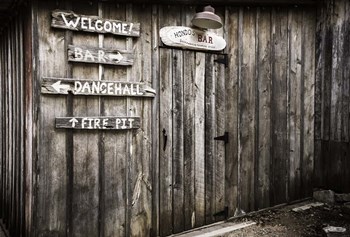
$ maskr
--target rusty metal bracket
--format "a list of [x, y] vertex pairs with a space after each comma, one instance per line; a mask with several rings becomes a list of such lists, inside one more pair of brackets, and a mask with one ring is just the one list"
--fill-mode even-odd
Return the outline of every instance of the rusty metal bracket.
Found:
[[227, 144], [229, 140], [229, 136], [228, 132], [225, 132], [224, 135], [220, 136], [214, 138], [214, 140], [218, 140], [226, 142], [224, 143]]

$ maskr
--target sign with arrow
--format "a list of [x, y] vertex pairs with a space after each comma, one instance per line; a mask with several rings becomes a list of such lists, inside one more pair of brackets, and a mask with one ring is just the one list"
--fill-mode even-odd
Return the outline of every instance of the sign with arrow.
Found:
[[133, 64], [133, 52], [131, 51], [119, 49], [94, 48], [92, 47], [80, 46], [68, 45], [68, 61], [75, 62], [92, 63], [101, 64], [116, 65], [125, 66], [129, 66]]
[[113, 117], [110, 116], [106, 117], [56, 117], [56, 128], [75, 129], [100, 130], [125, 130], [136, 129], [140, 128], [140, 117]]
[[88, 95], [111, 96], [146, 97], [155, 97], [156, 93], [154, 89], [151, 88], [143, 83], [131, 82], [110, 81], [102, 80], [98, 81], [88, 80], [81, 80], [70, 78], [42, 78], [41, 89], [42, 94], [66, 94], [71, 93], [74, 95]]

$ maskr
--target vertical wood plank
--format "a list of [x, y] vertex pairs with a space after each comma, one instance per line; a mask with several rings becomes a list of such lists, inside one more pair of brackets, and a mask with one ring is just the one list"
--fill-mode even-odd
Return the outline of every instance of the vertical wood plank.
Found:
[[12, 139], [11, 144], [12, 154], [11, 158], [12, 162], [11, 166], [12, 174], [10, 177], [11, 189], [10, 199], [11, 203], [10, 210], [10, 227], [9, 225], [10, 230], [10, 232], [15, 224], [15, 201], [16, 203], [14, 196], [15, 191], [16, 163], [16, 153], [15, 148], [17, 144], [16, 139], [17, 122], [16, 107], [17, 102], [16, 99], [16, 66], [14, 65], [16, 61], [16, 51], [15, 46], [16, 48], [15, 35], [15, 23], [13, 20], [11, 27], [11, 34], [10, 41], [12, 42], [10, 52], [11, 50], [12, 57], [11, 55], [12, 80], [11, 85], [12, 83], [12, 91], [10, 91], [10, 92], [12, 99], [12, 109], [11, 113], [13, 117], [11, 122], [12, 128]]
[[195, 200], [194, 169], [195, 165], [194, 161], [195, 153], [194, 145], [195, 139], [195, 132], [194, 127], [195, 121], [193, 116], [193, 112], [195, 108], [194, 99], [194, 92], [195, 84], [194, 86], [195, 74], [195, 52], [185, 51], [184, 54], [184, 117], [184, 200], [185, 230], [193, 228], [195, 223]]
[[[6, 175], [6, 95], [5, 93], [6, 81], [2, 80], [1, 79], [2, 83], [1, 91], [3, 96], [2, 97], [2, 109], [1, 114], [4, 119], [1, 120], [2, 128], [2, 154], [1, 152], [2, 158], [2, 171], [1, 175], [2, 179], [1, 182], [2, 186], [1, 195], [1, 208], [2, 206], [1, 215], [3, 219], [5, 215], [5, 193], [6, 181], [5, 183]], [[8, 60], [5, 60], [6, 56], [6, 45], [4, 40], [1, 41], [2, 47], [1, 57], [2, 61], [2, 69], [1, 73], [3, 78], [5, 78], [6, 74], [6, 61]]]
[[345, 13], [344, 8], [343, 1], [334, 1], [334, 12], [337, 12], [337, 15], [332, 14], [332, 20], [333, 30], [332, 34], [333, 38], [332, 51], [332, 69], [331, 73], [332, 77], [331, 86], [331, 108], [330, 115], [331, 113], [330, 132], [330, 139], [334, 141], [341, 141], [342, 126], [341, 122], [342, 112], [342, 84], [343, 86], [342, 77], [342, 68], [343, 50], [343, 46], [344, 42], [343, 40], [342, 21]]
[[344, 9], [344, 15], [340, 17], [342, 17], [342, 35], [341, 40], [343, 40], [343, 48], [340, 50], [343, 52], [343, 56], [341, 60], [342, 76], [343, 83], [342, 86], [342, 105], [341, 112], [342, 110], [341, 125], [342, 129], [341, 136], [341, 140], [345, 142], [350, 142], [349, 132], [350, 134], [350, 114], [349, 116], [350, 104], [349, 100], [350, 98], [350, 47], [348, 42], [350, 42], [350, 25], [349, 27], [350, 18], [349, 14], [350, 10], [350, 5], [349, 1], [342, 1], [342, 9]]
[[11, 39], [12, 37], [12, 25], [10, 22], [7, 41], [8, 39], [8, 78], [7, 76], [8, 82], [8, 88], [7, 92], [8, 94], [8, 118], [9, 116], [8, 125], [8, 135], [9, 133], [8, 142], [9, 140], [8, 149], [8, 177], [7, 176], [8, 182], [8, 192], [7, 196], [8, 200], [7, 215], [7, 219], [9, 228], [11, 228], [12, 222], [12, 195], [13, 189], [12, 185], [13, 167], [14, 160], [13, 158], [14, 154], [13, 147], [14, 146], [13, 142], [14, 136], [13, 132], [14, 128], [13, 123], [14, 119], [13, 106], [14, 108], [13, 93], [13, 86], [14, 88], [13, 82], [14, 78], [12, 65], [13, 63], [13, 43]]
[[18, 147], [18, 128], [19, 124], [18, 109], [18, 72], [19, 68], [17, 62], [18, 62], [17, 53], [17, 46], [18, 48], [17, 41], [17, 24], [15, 19], [13, 22], [12, 36], [13, 46], [12, 52], [13, 56], [13, 89], [12, 93], [13, 95], [14, 109], [13, 107], [14, 121], [13, 119], [14, 124], [13, 137], [14, 135], [13, 144], [13, 174], [11, 178], [12, 180], [12, 208], [12, 226], [11, 231], [13, 234], [17, 234], [15, 229], [12, 227], [17, 226], [17, 200], [18, 200], [16, 196], [18, 192], [17, 188], [17, 184], [18, 176], [17, 178], [18, 155], [17, 151]]
[[183, 90], [184, 79], [183, 76], [183, 52], [179, 50], [173, 50], [173, 63], [172, 68], [173, 72], [173, 214], [174, 220], [173, 218], [174, 233], [178, 233], [184, 231], [184, 147], [183, 141], [184, 137], [184, 133], [183, 129], [184, 125]]
[[323, 96], [322, 107], [321, 134], [321, 138], [327, 140], [331, 138], [330, 129], [331, 131], [331, 101], [332, 79], [332, 63], [333, 65], [332, 55], [333, 35], [332, 16], [331, 12], [333, 12], [333, 1], [331, 1], [326, 3], [326, 7], [325, 22], [326, 29], [325, 30], [325, 42], [327, 46], [325, 44], [324, 51], [324, 58], [325, 56], [324, 65], [324, 78], [322, 86]]
[[[0, 217], [3, 218], [3, 203], [4, 197], [3, 198], [4, 183], [3, 185], [4, 177], [4, 170], [5, 172], [4, 165], [4, 149], [5, 151], [4, 144], [4, 128], [3, 123], [4, 119], [2, 119], [0, 123], [0, 152], [1, 156], [0, 161], [0, 168], [1, 172], [0, 177], [1, 177], [0, 184], [0, 206], [1, 210], [0, 213]], [[4, 67], [3, 65], [5, 60], [4, 59], [3, 54], [4, 56], [4, 51], [3, 40], [1, 40], [0, 43], [0, 51], [1, 49], [0, 58], [0, 77], [4, 79]], [[2, 118], [4, 118], [4, 114], [3, 97], [5, 96], [0, 96], [0, 114]], [[2, 95], [4, 95], [4, 85], [3, 80], [0, 80], [0, 91]]]
[[315, 57], [316, 68], [315, 69], [315, 145], [314, 168], [314, 187], [320, 187], [324, 181], [322, 155], [321, 141], [322, 135], [322, 118], [323, 120], [322, 111], [322, 106], [324, 98], [324, 93], [322, 89], [323, 81], [324, 83], [325, 55], [324, 49], [325, 47], [325, 35], [326, 31], [325, 22], [325, 5], [326, 4], [322, 3], [317, 6], [316, 20], [317, 18], [315, 41], [316, 52]]
[[[4, 218], [5, 216], [5, 202], [6, 198], [5, 194], [6, 186], [6, 137], [6, 95], [5, 90], [6, 86], [6, 82], [5, 80], [1, 80], [1, 84], [2, 102], [1, 115], [3, 119], [1, 120], [2, 134], [2, 145], [1, 160], [2, 164], [1, 181], [1, 217]], [[2, 65], [1, 75], [4, 79], [5, 78], [6, 74], [6, 52], [6, 45], [4, 40], [2, 40], [1, 43], [2, 49], [1, 53]]]
[[288, 46], [287, 33], [287, 13], [286, 9], [275, 8], [272, 12], [272, 20], [273, 24], [272, 29], [273, 41], [274, 45], [273, 50], [272, 68], [273, 72], [272, 83], [272, 108], [273, 106], [272, 121], [273, 124], [272, 129], [272, 175], [271, 184], [273, 187], [271, 200], [271, 204], [274, 205], [286, 202], [286, 175], [288, 151], [287, 146], [287, 69], [287, 64], [288, 60], [287, 55]]
[[[65, 136], [64, 132], [55, 130], [54, 123], [55, 116], [65, 116], [66, 111], [65, 98], [42, 97], [40, 107], [40, 117], [38, 127], [39, 142], [38, 146], [39, 150], [39, 156], [36, 164], [38, 174], [36, 177], [37, 186], [35, 214], [36, 226], [35, 236], [46, 236], [51, 234], [51, 231], [64, 236], [65, 231], [66, 215], [65, 211], [66, 199], [66, 181]], [[64, 32], [59, 32], [51, 30], [50, 24], [47, 20], [47, 13], [48, 9], [56, 8], [55, 4], [51, 3], [44, 6], [38, 4], [38, 15], [35, 23], [38, 24], [37, 32], [39, 41], [39, 48], [34, 60], [39, 62], [39, 67], [35, 79], [39, 84], [40, 76], [65, 76], [65, 63]], [[55, 65], [47, 63], [56, 61]], [[39, 93], [34, 90], [34, 94]], [[39, 105], [34, 104], [34, 108]]]
[[237, 49], [238, 55], [238, 75], [237, 82], [238, 80], [237, 102], [237, 109], [238, 113], [237, 120], [237, 136], [238, 162], [237, 169], [238, 173], [237, 177], [238, 181], [238, 192], [237, 207], [234, 215], [238, 215], [242, 214], [242, 175], [241, 171], [242, 163], [241, 148], [240, 150], [241, 144], [241, 137], [240, 132], [241, 124], [241, 98], [242, 76], [242, 68], [243, 62], [242, 64], [243, 56], [243, 17], [244, 11], [243, 7], [239, 7], [238, 24], [238, 51]]
[[157, 92], [152, 104], [152, 165], [152, 185], [153, 183], [152, 192], [152, 231], [151, 236], [159, 236], [159, 224], [160, 220], [159, 207], [160, 194], [159, 183], [160, 183], [159, 176], [160, 171], [159, 160], [160, 139], [159, 122], [159, 104], [160, 98], [159, 94], [160, 90], [160, 79], [159, 70], [160, 66], [159, 55], [159, 38], [158, 34], [159, 30], [158, 5], [152, 5], [152, 29], [151, 33], [152, 39], [152, 52], [151, 56], [152, 66], [151, 68], [152, 72], [152, 86]]
[[[132, 203], [130, 226], [130, 236], [139, 236], [143, 235], [148, 236], [150, 235], [152, 207], [152, 195], [151, 191], [152, 187], [151, 178], [151, 145], [149, 142], [151, 138], [151, 99], [146, 99], [136, 98], [131, 100], [129, 109], [130, 115], [138, 115], [142, 118], [141, 123], [141, 129], [134, 131], [132, 135], [132, 147], [130, 151], [132, 155], [130, 165], [131, 173], [133, 178], [132, 187]], [[128, 39], [132, 42], [130, 49], [134, 49], [135, 53], [134, 69], [128, 68], [131, 72], [130, 80], [134, 82], [142, 82], [151, 87], [152, 80], [151, 77], [151, 62], [148, 58], [152, 51], [150, 31], [151, 32], [152, 27], [150, 24], [142, 24], [142, 31], [139, 39], [135, 40], [131, 38]], [[152, 17], [151, 12], [152, 8], [148, 5], [133, 5], [130, 9], [132, 16], [127, 14], [127, 21], [146, 22], [151, 22]]]
[[[132, 229], [131, 224], [132, 226], [133, 205], [132, 205], [134, 197], [133, 195], [135, 186], [135, 181], [139, 180], [139, 184], [141, 180], [141, 175], [134, 173], [134, 165], [133, 142], [134, 142], [133, 138], [133, 134], [128, 130], [126, 137], [127, 155], [127, 169], [126, 178], [127, 182], [126, 189], [127, 204], [126, 215], [126, 236], [131, 236]], [[126, 98], [126, 112], [127, 116], [133, 116], [134, 112], [134, 108], [132, 106], [130, 98]], [[133, 17], [132, 6], [131, 4], [125, 4], [125, 17], [128, 21]], [[126, 49], [131, 50], [133, 46], [133, 41], [130, 37], [126, 37]], [[126, 81], [134, 80], [132, 77], [132, 72], [129, 67], [127, 70], [127, 76]]]
[[324, 165], [323, 174], [324, 180], [323, 184], [327, 187], [330, 177], [331, 172], [330, 169], [331, 165], [329, 159], [324, 155], [323, 151], [327, 149], [329, 150], [329, 147], [323, 147], [328, 143], [331, 138], [331, 110], [332, 82], [333, 46], [333, 21], [332, 12], [334, 12], [334, 6], [333, 1], [325, 1], [324, 4], [323, 23], [325, 27], [324, 32], [324, 44], [323, 49], [324, 56], [323, 69], [322, 88], [321, 127], [321, 138], [325, 141], [321, 143], [322, 147], [322, 161]]
[[[67, 183], [66, 188], [67, 192], [66, 203], [66, 236], [72, 236], [73, 232], [73, 208], [74, 172], [74, 138], [74, 134], [73, 130], [66, 130], [66, 169]], [[72, 94], [68, 94], [66, 100], [66, 116], [73, 116], [74, 112], [73, 111], [73, 102], [74, 98]], [[73, 32], [69, 31], [65, 31], [65, 44], [64, 48], [66, 49], [72, 44], [73, 40]], [[73, 77], [73, 65], [67, 63], [66, 77], [71, 78]], [[73, 10], [72, 2], [65, 0], [64, 5], [65, 9]]]
[[344, 1], [344, 5], [345, 13], [343, 25], [344, 39], [343, 49], [344, 53], [343, 55], [344, 59], [343, 64], [343, 78], [344, 82], [343, 87], [343, 111], [342, 124], [343, 128], [342, 135], [343, 144], [342, 177], [342, 192], [346, 193], [350, 192], [349, 181], [350, 183], [350, 175], [348, 171], [350, 167], [350, 158], [349, 160], [350, 152], [350, 120], [349, 116], [350, 104], [349, 99], [350, 101], [350, 44], [345, 42], [350, 42], [350, 24], [349, 26], [350, 18], [349, 14], [350, 10], [350, 5], [349, 1]]
[[[174, 56], [172, 50], [165, 49], [161, 49], [160, 54], [160, 114], [160, 123], [159, 131], [160, 141], [159, 145], [160, 153], [159, 160], [160, 158], [160, 228], [160, 235], [162, 236], [171, 234], [174, 230], [173, 221], [173, 209], [174, 205], [173, 200], [173, 158], [173, 147], [174, 141], [173, 126], [173, 114], [172, 110], [173, 104], [173, 74]], [[167, 25], [176, 25], [176, 22], [181, 20], [180, 16], [174, 13], [180, 12], [180, 7], [165, 5], [159, 8], [159, 27], [161, 28]]]
[[[104, 134], [99, 131], [98, 134], [98, 189], [99, 193], [98, 200], [98, 227], [97, 225], [98, 231], [98, 235], [104, 237], [105, 229], [105, 211], [106, 207], [105, 202], [105, 165], [106, 155], [105, 157], [106, 152], [103, 140]], [[98, 67], [98, 80], [100, 81], [104, 79], [105, 71], [105, 66], [101, 63]], [[105, 34], [98, 34], [98, 47], [103, 49], [104, 45]], [[99, 114], [104, 114], [104, 98], [99, 98]], [[102, 17], [104, 8], [102, 1], [97, 3], [98, 12], [98, 16]]]
[[[98, 179], [99, 175], [99, 134], [95, 131], [81, 131], [73, 133], [73, 184], [72, 207], [72, 236], [85, 236], [89, 235], [98, 236], [99, 183]], [[75, 97], [73, 101], [73, 116], [94, 116], [98, 115], [100, 110], [98, 98], [87, 98], [83, 97], [79, 98]], [[72, 78], [84, 78], [98, 80], [99, 76], [98, 66], [94, 65], [74, 64], [72, 67]], [[72, 39], [73, 45], [84, 45], [94, 47], [98, 47], [98, 35], [94, 34], [88, 34], [80, 32], [74, 32]], [[82, 14], [91, 15], [98, 15], [98, 6], [97, 1], [86, 2], [78, 1], [73, 3], [73, 11], [78, 11]]]
[[289, 35], [289, 68], [288, 72], [289, 76], [289, 86], [288, 84], [289, 94], [288, 98], [289, 104], [289, 171], [288, 169], [289, 177], [289, 190], [288, 190], [290, 201], [296, 200], [301, 198], [300, 188], [301, 186], [301, 161], [302, 153], [301, 149], [302, 117], [302, 89], [302, 71], [301, 73], [302, 66], [305, 62], [302, 57], [302, 45], [303, 33], [302, 31], [304, 22], [303, 21], [303, 12], [299, 10], [288, 10], [289, 17], [288, 22], [290, 34]]
[[205, 147], [205, 211], [205, 220], [206, 224], [209, 224], [215, 222], [215, 217], [212, 215], [216, 213], [215, 208], [216, 201], [215, 196], [216, 195], [215, 188], [215, 176], [216, 166], [215, 161], [217, 154], [214, 138], [216, 135], [216, 124], [215, 101], [216, 91], [215, 93], [216, 85], [216, 79], [214, 73], [215, 68], [214, 61], [214, 54], [206, 54], [205, 81]]
[[[8, 187], [8, 157], [9, 157], [8, 153], [9, 149], [8, 146], [9, 142], [8, 140], [9, 136], [8, 131], [8, 119], [9, 121], [8, 114], [9, 101], [8, 94], [8, 80], [6, 80], [4, 84], [5, 84], [4, 89], [4, 94], [5, 98], [4, 100], [5, 104], [4, 108], [5, 114], [4, 118], [5, 122], [4, 121], [5, 133], [5, 150], [4, 155], [5, 159], [4, 166], [5, 167], [4, 184], [5, 189], [4, 190], [4, 217], [7, 218], [8, 216]], [[8, 42], [5, 38], [5, 48], [4, 53], [6, 60], [6, 62], [4, 66], [5, 72], [5, 78], [9, 77], [8, 76]], [[5, 33], [6, 37], [8, 34], [6, 31]]]
[[[226, 130], [226, 110], [225, 79], [226, 73], [224, 64], [221, 64], [214, 61], [214, 69], [213, 73], [215, 82], [215, 115], [216, 113], [215, 123], [216, 125], [214, 134], [217, 136], [221, 136], [225, 134]], [[215, 147], [216, 149], [216, 156], [214, 160], [215, 164], [214, 176], [215, 198], [215, 213], [222, 212], [225, 208], [225, 157], [226, 153], [225, 149], [226, 145], [223, 141], [216, 141]], [[224, 38], [224, 28], [216, 29], [216, 34]], [[219, 14], [224, 15], [225, 13], [224, 9], [219, 8], [216, 10]], [[218, 221], [223, 220], [225, 216], [219, 216], [214, 220]], [[216, 59], [224, 57], [220, 55], [216, 55]], [[223, 23], [225, 26], [225, 18], [223, 18]], [[205, 130], [206, 134], [209, 131]]]
[[[195, 120], [193, 114], [195, 107], [194, 101], [195, 77], [195, 52], [187, 51], [183, 51], [183, 58], [184, 90], [184, 134], [184, 203], [184, 220], [185, 230], [192, 229], [195, 225], [195, 150], [194, 146], [195, 142]], [[182, 21], [182, 25], [189, 25], [191, 22], [193, 14], [195, 11], [195, 7], [190, 7], [188, 8], [183, 8]]]
[[204, 98], [205, 89], [204, 85], [205, 85], [205, 53], [196, 53], [195, 69], [194, 86], [194, 103], [195, 109], [194, 107], [195, 141], [194, 147], [195, 153], [195, 194], [195, 228], [204, 225], [205, 221], [205, 171], [205, 163], [204, 161], [205, 157], [204, 153], [205, 139], [204, 131], [205, 121], [205, 102]]
[[17, 144], [16, 140], [17, 120], [16, 110], [17, 105], [16, 90], [16, 65], [14, 65], [16, 61], [16, 51], [15, 46], [16, 48], [15, 33], [15, 23], [13, 20], [10, 25], [10, 34], [9, 36], [10, 46], [9, 50], [11, 55], [10, 60], [11, 75], [10, 82], [10, 90], [9, 92], [11, 104], [10, 103], [11, 108], [10, 112], [11, 120], [10, 124], [11, 128], [11, 142], [10, 140], [11, 148], [10, 146], [11, 152], [10, 160], [11, 162], [10, 167], [11, 175], [9, 176], [10, 190], [9, 198], [10, 203], [9, 208], [9, 226], [10, 232], [13, 232], [13, 227], [15, 224], [15, 199], [14, 195], [15, 191], [16, 163], [16, 151], [15, 149]]
[[12, 184], [13, 184], [12, 180], [13, 172], [14, 172], [13, 168], [14, 158], [13, 160], [14, 155], [13, 146], [14, 148], [13, 139], [14, 139], [13, 132], [14, 128], [13, 123], [14, 119], [13, 106], [14, 108], [13, 95], [13, 91], [14, 71], [12, 67], [13, 63], [13, 56], [12, 27], [13, 23], [10, 23], [9, 25], [7, 41], [8, 41], [8, 78], [7, 76], [8, 84], [8, 88], [7, 92], [8, 96], [8, 130], [9, 134], [8, 141], [9, 141], [8, 148], [8, 167], [7, 165], [8, 173], [8, 179], [7, 184], [8, 190], [7, 199], [8, 197], [7, 217], [8, 225], [11, 229], [12, 221], [12, 195], [13, 189]]
[[[127, 183], [126, 179], [127, 167], [126, 165], [128, 156], [124, 155], [129, 152], [126, 146], [126, 132], [119, 132], [115, 133], [105, 132], [102, 139], [104, 154], [104, 176], [103, 181], [104, 187], [103, 200], [99, 200], [103, 203], [104, 208], [103, 225], [102, 227], [104, 236], [108, 237], [117, 236], [125, 236], [126, 230], [126, 205], [126, 187]], [[118, 99], [106, 97], [102, 99], [101, 112], [103, 116], [126, 115], [126, 98], [120, 98]], [[125, 5], [116, 5], [112, 3], [104, 3], [102, 13], [104, 18], [111, 19], [125, 19]], [[112, 66], [106, 66], [104, 69], [104, 80], [111, 80], [126, 81], [126, 71], [124, 68]], [[125, 37], [118, 38], [106, 34], [103, 41], [104, 47], [111, 48], [126, 48]]]
[[160, 154], [160, 203], [159, 201], [160, 209], [160, 235], [163, 236], [171, 234], [173, 230], [172, 211], [173, 213], [172, 204], [172, 148], [173, 143], [172, 136], [173, 138], [172, 128], [172, 110], [171, 112], [172, 98], [172, 51], [164, 49], [160, 51], [160, 116]]
[[228, 44], [226, 48], [229, 56], [229, 66], [226, 77], [226, 92], [225, 90], [226, 98], [226, 112], [227, 116], [226, 123], [226, 128], [229, 133], [229, 141], [226, 145], [225, 177], [225, 198], [226, 206], [228, 206], [228, 215], [233, 216], [237, 207], [238, 185], [238, 112], [238, 90], [239, 88], [238, 81], [238, 16], [239, 18], [238, 9], [239, 8], [227, 7], [225, 17], [226, 17], [225, 32], [227, 32], [226, 40]]
[[21, 71], [21, 59], [19, 55], [21, 49], [20, 36], [21, 32], [19, 30], [19, 17], [16, 17], [15, 24], [15, 49], [16, 47], [15, 54], [15, 60], [16, 80], [15, 84], [16, 84], [14, 93], [16, 98], [16, 110], [15, 114], [16, 118], [16, 129], [15, 136], [16, 140], [15, 147], [15, 158], [16, 162], [15, 162], [14, 191], [14, 198], [15, 202], [14, 209], [14, 226], [18, 226], [13, 231], [14, 235], [19, 235], [20, 229], [21, 229], [19, 221], [20, 195], [20, 188], [19, 184], [20, 178], [20, 164], [21, 160], [20, 157], [22, 152], [21, 147], [21, 125], [22, 127], [21, 118], [21, 105], [22, 103], [20, 95], [21, 95], [21, 89], [20, 85], [21, 81], [20, 75]]
[[258, 76], [257, 74], [258, 82], [257, 86], [258, 88], [258, 96], [259, 100], [258, 107], [258, 145], [257, 167], [258, 183], [254, 185], [257, 186], [256, 200], [258, 209], [268, 207], [270, 204], [269, 192], [270, 194], [270, 170], [271, 148], [271, 81], [272, 83], [271, 73], [271, 9], [261, 8], [258, 11], [257, 21], [259, 25], [257, 34], [258, 34], [257, 42], [258, 46], [257, 58]]
[[[19, 75], [20, 91], [20, 95], [19, 95], [21, 99], [20, 104], [20, 119], [21, 117], [20, 124], [20, 135], [19, 133], [20, 141], [20, 156], [19, 173], [20, 177], [18, 181], [20, 194], [19, 199], [19, 227], [20, 225], [19, 235], [24, 235], [24, 207], [25, 201], [24, 197], [25, 193], [24, 190], [24, 186], [25, 182], [24, 177], [25, 147], [25, 129], [24, 131], [25, 125], [25, 113], [24, 106], [25, 102], [24, 95], [25, 97], [24, 91], [25, 87], [24, 86], [25, 82], [24, 81], [25, 70], [24, 55], [25, 50], [24, 45], [24, 19], [25, 19], [22, 15], [19, 20], [19, 49], [20, 47], [19, 54], [20, 73]], [[25, 11], [26, 13], [29, 11]]]
[[[4, 85], [3, 92], [4, 97], [3, 104], [4, 102], [3, 113], [3, 123], [4, 133], [3, 131], [4, 139], [4, 152], [2, 153], [3, 157], [3, 186], [2, 199], [3, 197], [2, 206], [3, 210], [2, 211], [2, 215], [6, 223], [7, 213], [8, 201], [7, 196], [8, 188], [7, 184], [8, 172], [8, 121], [8, 93], [7, 95], [8, 87], [8, 80], [3, 80], [3, 87]], [[4, 71], [3, 75], [5, 79], [6, 78], [8, 77], [8, 42], [5, 37], [3, 41], [3, 50], [4, 68], [3, 66]], [[7, 32], [4, 32], [4, 35], [7, 36]]]
[[302, 54], [304, 64], [303, 69], [303, 92], [302, 96], [303, 100], [302, 110], [303, 120], [303, 144], [302, 149], [303, 153], [302, 164], [302, 191], [303, 197], [312, 197], [314, 161], [314, 122], [315, 86], [315, 29], [316, 23], [315, 14], [309, 14], [312, 10], [308, 8], [303, 11], [303, 20], [306, 24], [307, 27], [303, 28], [304, 41], [302, 50], [305, 52]]
[[35, 133], [33, 127], [33, 81], [34, 83], [33, 76], [34, 78], [33, 69], [34, 65], [32, 64], [33, 60], [32, 51], [34, 47], [33, 42], [33, 31], [34, 26], [33, 22], [36, 22], [37, 18], [37, 8], [36, 3], [32, 3], [30, 10], [24, 15], [24, 26], [23, 24], [24, 32], [23, 36], [24, 44], [23, 43], [24, 51], [24, 75], [23, 79], [24, 93], [24, 128], [25, 132], [24, 139], [24, 159], [23, 170], [24, 178], [23, 182], [24, 196], [24, 216], [23, 220], [25, 224], [24, 229], [24, 234], [29, 237], [33, 228], [33, 219], [32, 210], [33, 202], [32, 202], [34, 194], [32, 185], [33, 183], [33, 155], [33, 138], [35, 137]]
[[14, 47], [13, 52], [14, 55], [13, 60], [14, 66], [13, 64], [14, 74], [14, 84], [13, 93], [12, 91], [14, 98], [14, 111], [13, 109], [15, 126], [13, 134], [14, 134], [14, 136], [13, 147], [14, 153], [13, 160], [14, 158], [13, 167], [14, 172], [12, 177], [13, 187], [13, 192], [12, 197], [13, 201], [12, 214], [13, 223], [12, 227], [13, 232], [11, 233], [16, 234], [16, 229], [13, 228], [14, 226], [18, 226], [17, 221], [17, 196], [18, 192], [17, 187], [17, 182], [18, 178], [17, 175], [18, 157], [19, 153], [17, 151], [19, 150], [17, 150], [19, 146], [18, 140], [19, 136], [18, 132], [19, 126], [19, 121], [20, 117], [18, 117], [18, 103], [19, 105], [18, 97], [19, 93], [18, 92], [18, 69], [19, 71], [17, 53], [18, 52], [17, 47], [18, 47], [17, 40], [17, 24], [15, 19], [13, 27], [13, 42]]
[[10, 22], [9, 26], [8, 35], [7, 39], [9, 43], [9, 53], [8, 58], [9, 62], [8, 66], [9, 76], [8, 78], [9, 82], [8, 94], [9, 98], [9, 151], [9, 162], [8, 169], [9, 173], [8, 180], [8, 204], [9, 202], [8, 211], [8, 225], [10, 229], [13, 224], [12, 214], [13, 202], [13, 197], [12, 199], [13, 191], [13, 178], [14, 170], [13, 168], [15, 159], [14, 158], [15, 153], [14, 152], [14, 134], [15, 126], [13, 126], [13, 122], [15, 122], [14, 110], [14, 106], [15, 106], [13, 93], [14, 85], [14, 79], [13, 56], [13, 42], [12, 38], [13, 34], [12, 35], [13, 29], [13, 22]]
[[[3, 145], [4, 139], [3, 128], [4, 130], [3, 123], [4, 119], [0, 120], [0, 156], [1, 154], [0, 163], [0, 168], [1, 172], [0, 177], [1, 178], [0, 183], [0, 209], [1, 207], [0, 214], [0, 218], [3, 218], [3, 192], [4, 188], [3, 183], [4, 177], [4, 166], [3, 161], [4, 163], [4, 157], [3, 153], [5, 149]], [[4, 78], [4, 69], [3, 65], [5, 60], [4, 59], [3, 55], [4, 53], [3, 40], [0, 40], [0, 51], [1, 49], [0, 58], [0, 78]], [[3, 98], [5, 96], [0, 96], [0, 113], [1, 117], [4, 118]], [[0, 91], [2, 95], [4, 95], [4, 85], [3, 80], [0, 80]]]
[[254, 210], [254, 174], [255, 152], [255, 124], [256, 120], [255, 113], [255, 91], [256, 87], [255, 78], [256, 78], [255, 71], [256, 61], [255, 40], [255, 22], [256, 20], [255, 9], [245, 8], [243, 14], [242, 24], [243, 29], [242, 36], [242, 65], [240, 83], [240, 92], [239, 105], [240, 109], [239, 126], [239, 147], [241, 163], [241, 186], [241, 207], [245, 212]]

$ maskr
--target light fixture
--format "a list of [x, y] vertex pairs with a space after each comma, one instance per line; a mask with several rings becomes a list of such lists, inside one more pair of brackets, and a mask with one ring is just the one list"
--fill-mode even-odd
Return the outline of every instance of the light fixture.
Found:
[[222, 27], [222, 22], [221, 18], [217, 15], [215, 13], [215, 9], [209, 5], [209, 6], [204, 7], [203, 12], [199, 12], [195, 14], [194, 18], [192, 19], [192, 23], [193, 25], [201, 28], [210, 29], [217, 29]]

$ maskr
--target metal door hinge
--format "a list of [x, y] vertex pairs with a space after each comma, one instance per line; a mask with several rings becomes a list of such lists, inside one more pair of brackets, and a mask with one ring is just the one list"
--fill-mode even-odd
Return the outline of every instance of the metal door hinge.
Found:
[[214, 138], [214, 140], [220, 140], [225, 142], [225, 144], [227, 144], [229, 140], [228, 132], [225, 132], [224, 135], [220, 136]]
[[214, 214], [213, 215], [214, 217], [223, 216], [226, 220], [228, 217], [228, 206], [226, 206], [223, 208], [225, 209]]
[[228, 66], [228, 56], [227, 54], [223, 54], [219, 56], [218, 57], [218, 58], [213, 61], [217, 63], [224, 64], [226, 69]]

